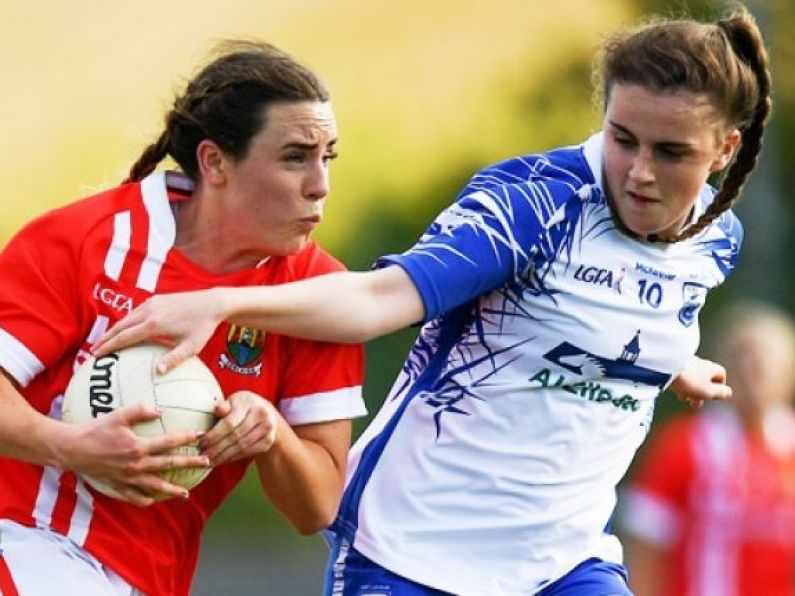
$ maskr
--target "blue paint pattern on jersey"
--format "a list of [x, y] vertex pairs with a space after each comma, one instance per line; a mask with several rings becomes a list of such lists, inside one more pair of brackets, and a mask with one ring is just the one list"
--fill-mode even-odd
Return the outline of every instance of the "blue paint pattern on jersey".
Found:
[[[375, 266], [400, 265], [415, 283], [425, 307], [425, 322], [380, 413], [352, 449], [350, 473], [333, 531], [363, 552], [408, 577], [453, 592], [520, 593], [555, 578], [577, 563], [568, 559], [587, 545], [589, 555], [620, 562], [620, 547], [607, 528], [615, 503], [615, 486], [647, 432], [656, 397], [694, 351], [698, 341], [697, 317], [707, 292], [722, 282], [736, 263], [743, 231], [733, 214], [726, 212], [695, 238], [675, 245], [642, 243], [616, 230], [601, 183], [602, 138], [597, 135], [582, 145], [504, 161], [480, 171], [407, 253], [382, 257]], [[705, 186], [693, 216], [698, 217], [715, 193]], [[442, 567], [432, 564], [433, 553], [445, 553]]]

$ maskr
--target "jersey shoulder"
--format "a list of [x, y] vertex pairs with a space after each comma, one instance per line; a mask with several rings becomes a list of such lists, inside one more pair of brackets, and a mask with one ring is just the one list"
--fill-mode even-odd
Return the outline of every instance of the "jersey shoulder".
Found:
[[[739, 245], [742, 242], [744, 230], [740, 220], [732, 209], [727, 209], [718, 216], [711, 224], [708, 228], [712, 236], [721, 236], [730, 239]], [[713, 186], [706, 184], [699, 195], [698, 205], [696, 210], [699, 215], [705, 211], [714, 200], [717, 195], [717, 191]]]
[[41, 214], [29, 222], [20, 230], [19, 234], [43, 240], [56, 240], [77, 245], [81, 244], [87, 235], [105, 221], [120, 211], [128, 210], [140, 203], [140, 192], [137, 184], [130, 184], [100, 192]]
[[476, 173], [465, 188], [464, 193], [472, 192], [476, 190], [492, 190], [500, 187], [532, 184], [565, 185], [575, 189], [585, 185], [595, 185], [595, 176], [585, 158], [582, 145], [559, 148], [544, 152], [513, 157], [488, 166]]

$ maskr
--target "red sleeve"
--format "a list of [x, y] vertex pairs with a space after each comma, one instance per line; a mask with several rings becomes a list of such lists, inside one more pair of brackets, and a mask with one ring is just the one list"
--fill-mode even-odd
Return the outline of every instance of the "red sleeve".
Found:
[[283, 376], [279, 409], [291, 425], [303, 424], [364, 416], [366, 412], [362, 396], [364, 361], [362, 345], [349, 345], [292, 339], [288, 340], [290, 353]]
[[[364, 375], [364, 348], [358, 344], [342, 344], [286, 338], [286, 343], [289, 353], [281, 385], [279, 408], [287, 421], [293, 425], [363, 416], [366, 412], [362, 395], [362, 387]], [[293, 279], [301, 279], [333, 272], [345, 270], [345, 266], [312, 242], [293, 263]]]
[[34, 220], [19, 232], [0, 253], [0, 359], [0, 365], [23, 386], [27, 385], [37, 374], [60, 359], [67, 349], [74, 350], [81, 339], [77, 303], [77, 236], [66, 219], [57, 217], [54, 212]]

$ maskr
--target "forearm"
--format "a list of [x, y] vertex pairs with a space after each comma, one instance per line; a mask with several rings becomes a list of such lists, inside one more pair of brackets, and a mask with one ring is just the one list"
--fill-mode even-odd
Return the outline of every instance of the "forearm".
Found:
[[64, 436], [67, 430], [64, 424], [40, 413], [29, 404], [4, 373], [0, 372], [0, 455], [41, 465], [61, 465], [57, 446], [68, 439]]
[[264, 329], [277, 333], [316, 340], [358, 343], [392, 332], [419, 321], [423, 316], [422, 302], [408, 276], [396, 266], [383, 270], [368, 272], [348, 272], [334, 273], [284, 285], [217, 290], [223, 319], [241, 325]]
[[271, 501], [302, 534], [307, 535], [318, 531], [331, 523], [336, 513], [344, 483], [347, 447], [350, 441], [350, 427], [347, 421], [336, 429], [342, 431], [341, 441], [346, 447], [336, 463], [329, 451], [317, 442], [300, 436], [279, 416], [278, 440], [269, 451], [255, 458], [261, 486]]

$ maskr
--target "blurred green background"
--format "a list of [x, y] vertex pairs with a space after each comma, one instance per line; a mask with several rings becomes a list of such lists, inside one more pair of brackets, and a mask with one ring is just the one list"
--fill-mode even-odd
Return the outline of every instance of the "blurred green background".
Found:
[[[340, 134], [340, 158], [332, 167], [332, 190], [318, 240], [353, 269], [367, 268], [378, 255], [406, 249], [477, 168], [509, 156], [581, 141], [600, 126], [600, 110], [591, 91], [591, 58], [604, 36], [649, 14], [713, 16], [724, 4], [706, 1], [618, 0], [402, 0], [230, 0], [218, 2], [64, 0], [60, 2], [0, 4], [0, 67], [5, 81], [0, 103], [0, 189], [0, 245], [34, 215], [120, 181], [143, 147], [159, 134], [163, 115], [177, 91], [203, 61], [216, 41], [227, 38], [257, 38], [275, 43], [320, 73], [331, 87]], [[720, 308], [741, 297], [764, 298], [795, 312], [790, 254], [795, 247], [788, 175], [795, 170], [795, 41], [795, 2], [791, 0], [748, 1], [766, 34], [773, 54], [776, 108], [759, 168], [737, 209], [746, 226], [746, 244], [738, 271], [713, 298], [703, 314], [705, 334]], [[209, 524], [194, 595], [216, 594], [319, 594], [326, 548], [319, 537], [301, 538], [260, 497], [253, 478], [249, 476]], [[385, 395], [415, 332], [410, 330], [369, 344], [366, 396], [372, 414]], [[659, 404], [658, 421], [681, 407], [668, 396]]]

